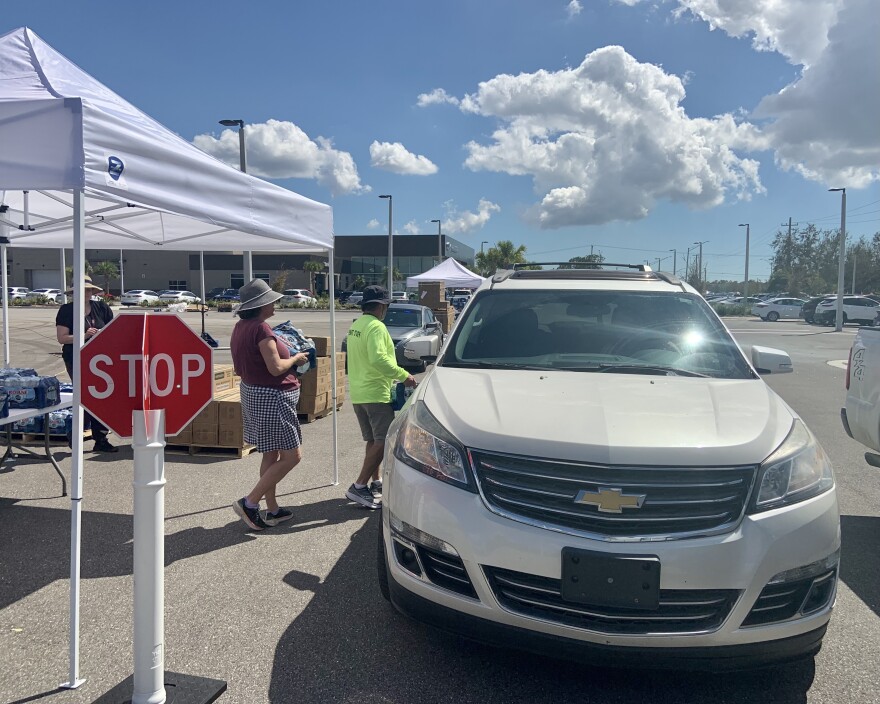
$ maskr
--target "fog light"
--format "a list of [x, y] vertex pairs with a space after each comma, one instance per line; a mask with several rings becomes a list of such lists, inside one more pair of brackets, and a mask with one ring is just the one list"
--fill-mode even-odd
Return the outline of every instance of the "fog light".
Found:
[[404, 544], [397, 539], [392, 538], [392, 543], [397, 563], [403, 568], [409, 572], [417, 576], [422, 576], [422, 570], [414, 548]]
[[836, 571], [832, 571], [815, 579], [805, 600], [801, 609], [801, 613], [805, 615], [818, 611], [826, 607], [833, 596], [836, 579]]

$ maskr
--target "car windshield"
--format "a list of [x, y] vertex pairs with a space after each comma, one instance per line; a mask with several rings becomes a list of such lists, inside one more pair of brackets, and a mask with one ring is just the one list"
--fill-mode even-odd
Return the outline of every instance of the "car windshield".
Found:
[[418, 310], [399, 309], [389, 308], [383, 321], [387, 327], [415, 328], [421, 326], [420, 316]]
[[488, 291], [476, 296], [459, 322], [440, 366], [480, 368], [518, 368], [695, 376], [735, 379], [754, 378], [754, 374], [730, 335], [701, 297], [684, 292], [656, 293], [593, 291], [520, 290], [516, 291]]

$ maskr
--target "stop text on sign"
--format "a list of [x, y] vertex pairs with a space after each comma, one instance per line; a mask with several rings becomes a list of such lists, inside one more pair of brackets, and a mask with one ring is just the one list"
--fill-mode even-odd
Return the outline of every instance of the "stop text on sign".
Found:
[[[190, 394], [190, 382], [205, 372], [206, 366], [204, 356], [197, 354], [180, 354], [180, 380], [178, 384], [175, 360], [167, 352], [153, 355], [135, 354], [118, 354], [119, 361], [127, 365], [127, 397], [132, 398], [140, 397], [138, 380], [144, 380], [144, 372], [146, 370], [150, 393], [159, 397], [168, 396], [177, 389], [185, 396]], [[96, 384], [90, 384], [87, 388], [89, 394], [96, 399], [106, 399], [115, 393], [116, 387], [111, 371], [115, 361], [109, 354], [97, 354], [89, 360], [89, 371], [104, 383], [102, 389]]]

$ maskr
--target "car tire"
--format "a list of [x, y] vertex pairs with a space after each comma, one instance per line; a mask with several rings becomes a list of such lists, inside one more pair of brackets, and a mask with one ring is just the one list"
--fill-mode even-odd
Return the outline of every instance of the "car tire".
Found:
[[389, 584], [388, 567], [384, 541], [383, 536], [383, 524], [380, 517], [380, 522], [378, 532], [377, 563], [377, 572], [379, 588], [381, 594], [387, 601], [391, 602]]
[[766, 319], [771, 322], [776, 322], [779, 318], [779, 314], [774, 311], [770, 311], [767, 316]]
[[849, 321], [848, 322], [848, 317], [846, 313], [843, 313], [842, 319], [842, 323], [844, 327]]
[[423, 361], [409, 365], [408, 369], [412, 372], [410, 373], [422, 373], [426, 371], [427, 367], [427, 363]]

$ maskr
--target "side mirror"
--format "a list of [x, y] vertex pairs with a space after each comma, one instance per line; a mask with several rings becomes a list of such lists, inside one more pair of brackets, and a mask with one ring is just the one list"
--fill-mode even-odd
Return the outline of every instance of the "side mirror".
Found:
[[751, 350], [751, 358], [752, 364], [757, 371], [762, 374], [779, 373], [789, 373], [793, 371], [793, 365], [790, 357], [786, 352], [777, 349], [759, 346], [753, 346]]
[[429, 336], [419, 336], [413, 338], [405, 343], [404, 348], [404, 355], [407, 359], [417, 361], [434, 361], [436, 358], [433, 347], [436, 338]]

